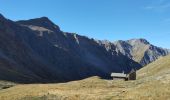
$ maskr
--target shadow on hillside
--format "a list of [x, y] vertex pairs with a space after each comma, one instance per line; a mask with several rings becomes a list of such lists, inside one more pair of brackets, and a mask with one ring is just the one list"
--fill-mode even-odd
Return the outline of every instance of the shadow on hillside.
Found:
[[0, 80], [11, 82], [22, 84], [41, 84], [56, 83], [64, 83], [72, 81], [76, 81], [81, 80], [92, 77], [96, 76], [102, 79], [108, 80], [112, 80], [112, 79], [109, 75], [105, 76], [97, 75], [92, 75], [88, 76], [79, 78], [71, 79], [57, 80], [58, 79], [54, 80], [44, 80], [46, 79], [42, 80], [35, 80], [25, 79], [27, 78], [19, 80], [15, 79], [6, 79], [0, 78]]

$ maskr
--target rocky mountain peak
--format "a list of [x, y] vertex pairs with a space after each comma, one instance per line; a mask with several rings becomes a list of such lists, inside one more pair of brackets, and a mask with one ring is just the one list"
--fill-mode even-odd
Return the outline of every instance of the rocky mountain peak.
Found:
[[133, 39], [125, 41], [120, 40], [113, 43], [116, 45], [117, 51], [119, 51], [123, 54], [127, 56], [137, 62], [144, 66], [144, 65], [149, 64], [149, 63], [154, 61], [159, 58], [159, 57], [164, 56], [168, 54], [168, 50], [166, 49], [161, 48], [153, 45], [149, 43], [146, 39], [141, 38], [137, 39]]
[[0, 15], [0, 30], [5, 30], [7, 32], [11, 31], [10, 27], [12, 24], [11, 25], [11, 20], [7, 19], [1, 14]]
[[121, 40], [117, 40], [119, 41], [115, 41], [114, 44], [117, 45], [126, 45], [127, 43], [128, 42]]
[[0, 15], [0, 19], [4, 19], [4, 17], [1, 13]]
[[59, 26], [55, 25], [48, 17], [41, 17], [39, 18], [32, 19], [28, 20], [25, 20], [17, 21], [18, 24], [29, 25], [37, 26], [42, 27], [43, 27], [50, 30], [55, 32], [59, 32], [60, 30]]
[[9, 19], [6, 19], [0, 12], [0, 23], [7, 21]]
[[39, 19], [46, 21], [50, 21], [51, 23], [51, 21], [48, 17], [44, 16], [39, 18]]
[[137, 39], [133, 39], [126, 41], [133, 45], [134, 44], [140, 44], [138, 43], [142, 44], [140, 43], [145, 44], [147, 45], [150, 44], [146, 39], [141, 38]]

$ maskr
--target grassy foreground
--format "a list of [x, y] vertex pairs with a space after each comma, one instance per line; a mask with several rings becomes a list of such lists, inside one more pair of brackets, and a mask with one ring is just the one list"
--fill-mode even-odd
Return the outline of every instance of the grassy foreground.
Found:
[[170, 97], [170, 56], [166, 56], [168, 57], [161, 58], [155, 62], [145, 67], [138, 71], [137, 76], [138, 76], [136, 81], [111, 80], [105, 80], [101, 79], [98, 77], [93, 77], [78, 81], [68, 82], [69, 83], [51, 84], [31, 84], [27, 85], [23, 84], [17, 85], [10, 88], [0, 90], [0, 100], [113, 100], [117, 99], [134, 100], [168, 100]]

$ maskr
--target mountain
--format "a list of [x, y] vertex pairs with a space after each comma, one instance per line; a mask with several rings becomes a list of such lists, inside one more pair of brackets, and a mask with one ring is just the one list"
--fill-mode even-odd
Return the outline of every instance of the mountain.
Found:
[[132, 40], [123, 41], [121, 40], [114, 42], [117, 51], [122, 53], [122, 54], [139, 63], [143, 66], [148, 64], [163, 56], [165, 56], [169, 54], [169, 53], [168, 49], [164, 49], [153, 45], [148, 42], [147, 40], [143, 39], [130, 39]]
[[96, 40], [87, 38], [88, 37], [78, 35], [74, 33], [70, 33], [61, 31], [59, 27], [52, 22], [46, 17], [36, 18], [37, 19], [24, 20], [15, 22], [5, 18], [0, 14], [0, 80], [5, 80], [9, 81], [25, 83], [44, 82], [63, 82], [82, 79], [87, 77], [94, 76], [99, 76], [103, 78], [109, 78], [111, 72], [120, 72], [124, 71], [127, 73], [133, 68], [140, 69], [141, 65], [125, 56], [121, 53], [117, 53], [114, 45], [110, 46], [111, 50], [107, 50], [106, 45], [99, 44]]
[[170, 54], [170, 49], [166, 49], [168, 50], [168, 54]]

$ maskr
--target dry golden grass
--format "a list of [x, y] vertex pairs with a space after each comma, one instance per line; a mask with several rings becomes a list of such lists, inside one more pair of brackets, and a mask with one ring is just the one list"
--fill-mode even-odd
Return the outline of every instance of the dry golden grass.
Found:
[[6, 89], [0, 90], [0, 100], [116, 100], [125, 100], [166, 100], [170, 99], [170, 56], [169, 56], [162, 58], [140, 70], [137, 74], [139, 78], [135, 81], [112, 80], [105, 80], [101, 79], [98, 77], [93, 77], [78, 81], [68, 82], [69, 83], [51, 84], [34, 84], [24, 85], [26, 84], [20, 85], [22, 84]]
[[109, 99], [115, 96], [115, 97], [122, 92], [123, 92], [122, 88], [125, 88], [121, 85], [123, 84], [117, 84], [122, 82], [124, 82], [123, 81], [112, 83], [113, 81], [104, 80], [100, 79], [97, 77], [94, 77], [79, 81], [75, 81], [67, 83], [55, 84], [38, 84], [22, 85], [18, 85], [8, 89], [0, 91], [0, 100], [16, 100], [29, 98], [33, 99], [31, 98], [33, 97], [37, 99], [42, 99], [43, 97], [47, 99], [53, 98], [55, 100], [56, 98], [60, 99], [79, 100], [79, 99], [86, 100], [98, 100]]
[[152, 76], [158, 76], [158, 77], [163, 74], [170, 74], [170, 54], [169, 56], [163, 57], [152, 63], [148, 65], [140, 70], [139, 70], [137, 74], [138, 74], [138, 78], [142, 78]]

